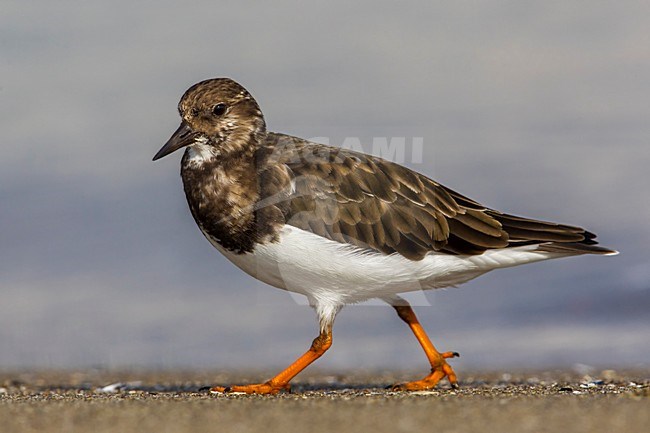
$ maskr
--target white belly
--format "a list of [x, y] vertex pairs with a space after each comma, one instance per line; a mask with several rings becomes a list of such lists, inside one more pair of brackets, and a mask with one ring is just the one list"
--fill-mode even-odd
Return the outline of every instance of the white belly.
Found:
[[563, 255], [537, 251], [535, 245], [497, 250], [489, 250], [480, 255], [452, 255], [432, 252], [419, 261], [409, 260], [398, 254], [387, 255], [367, 251], [354, 246], [332, 241], [306, 231], [286, 225], [280, 233], [279, 242], [256, 246], [254, 253], [236, 254], [226, 250], [208, 236], [209, 241], [232, 262], [248, 274], [270, 285], [307, 296], [312, 305], [324, 303], [341, 306], [374, 298], [388, 298], [398, 293], [454, 286], [465, 282], [493, 269], [506, 267], [558, 257]]

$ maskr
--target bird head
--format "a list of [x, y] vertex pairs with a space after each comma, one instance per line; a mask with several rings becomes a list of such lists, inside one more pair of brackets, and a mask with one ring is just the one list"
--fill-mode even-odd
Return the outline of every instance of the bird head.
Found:
[[182, 120], [180, 126], [172, 136], [153, 158], [154, 161], [186, 146], [200, 146], [203, 153], [207, 152], [213, 156], [225, 155], [240, 151], [250, 146], [251, 140], [255, 140], [266, 131], [263, 115], [257, 103], [246, 89], [231, 79], [225, 78], [216, 78], [199, 82], [188, 89], [182, 97], [178, 105], [178, 110]]

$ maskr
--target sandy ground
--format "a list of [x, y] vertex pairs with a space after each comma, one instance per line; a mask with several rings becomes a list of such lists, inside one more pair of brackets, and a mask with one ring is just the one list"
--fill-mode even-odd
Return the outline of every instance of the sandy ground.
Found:
[[19, 372], [0, 372], [0, 431], [4, 433], [21, 432], [172, 432], [224, 431], [245, 432], [346, 432], [350, 431], [395, 432], [443, 431], [448, 432], [552, 432], [563, 431], [586, 432], [647, 432], [650, 425], [650, 371], [620, 372], [610, 370], [583, 375], [561, 371], [498, 374], [494, 373], [462, 374], [460, 390], [452, 390], [445, 383], [432, 392], [392, 392], [384, 388], [392, 383], [415, 377], [412, 373], [358, 372], [346, 375], [332, 375], [319, 372], [302, 374], [295, 383], [292, 392], [273, 396], [223, 395], [210, 394], [207, 389], [211, 385], [263, 379], [266, 375], [248, 372], [230, 373], [169, 371], [161, 372], [132, 371], [124, 372], [98, 370], [65, 372], [47, 371]]

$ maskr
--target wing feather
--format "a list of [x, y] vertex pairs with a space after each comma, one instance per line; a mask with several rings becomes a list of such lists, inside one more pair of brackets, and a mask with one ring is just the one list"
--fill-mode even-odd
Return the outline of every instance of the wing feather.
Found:
[[269, 166], [280, 164], [290, 173], [291, 193], [287, 195], [288, 205], [282, 205], [286, 223], [339, 242], [346, 242], [388, 254], [397, 253], [413, 260], [419, 260], [432, 251], [442, 251], [453, 254], [481, 254], [487, 249], [512, 247], [524, 244], [537, 243], [550, 250], [603, 253], [612, 251], [596, 246], [595, 235], [578, 227], [529, 219], [502, 213], [488, 208], [416, 172], [392, 162], [348, 150], [317, 144], [279, 134], [268, 134], [271, 138], [269, 145]]

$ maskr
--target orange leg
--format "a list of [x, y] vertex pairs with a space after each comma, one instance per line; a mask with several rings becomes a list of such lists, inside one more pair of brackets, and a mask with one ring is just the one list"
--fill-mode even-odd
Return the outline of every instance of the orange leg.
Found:
[[449, 352], [439, 353], [431, 342], [423, 328], [419, 322], [411, 306], [404, 300], [400, 299], [400, 305], [393, 305], [399, 316], [410, 328], [423, 349], [431, 365], [431, 373], [421, 380], [409, 382], [401, 384], [397, 384], [392, 387], [393, 390], [424, 390], [434, 388], [442, 378], [447, 377], [452, 387], [457, 388], [457, 377], [450, 365], [447, 363], [446, 359], [460, 356], [457, 352]]
[[230, 392], [240, 392], [250, 394], [275, 394], [282, 390], [290, 391], [290, 386], [289, 381], [313, 362], [320, 357], [331, 347], [332, 341], [332, 327], [330, 324], [326, 329], [322, 330], [319, 336], [314, 339], [309, 350], [306, 352], [287, 368], [265, 383], [245, 385], [236, 385], [228, 387], [221, 387], [219, 386], [211, 388], [211, 392], [219, 393]]

